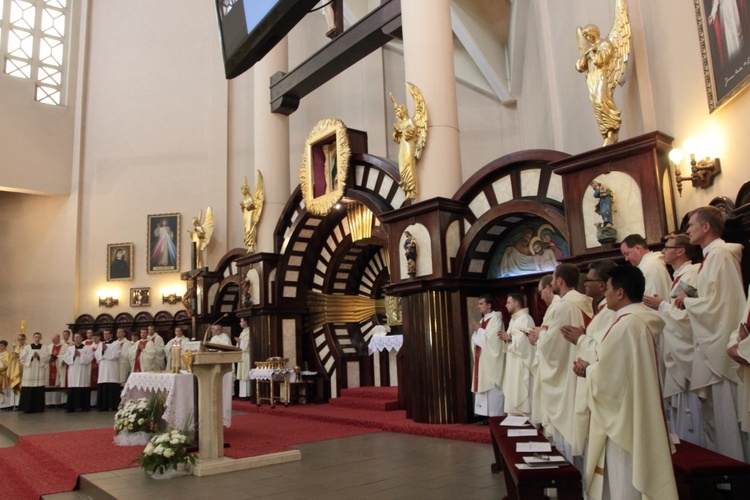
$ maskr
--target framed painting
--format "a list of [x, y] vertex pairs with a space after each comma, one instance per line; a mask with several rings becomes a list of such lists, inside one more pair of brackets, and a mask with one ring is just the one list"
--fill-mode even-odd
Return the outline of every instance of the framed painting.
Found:
[[341, 199], [345, 190], [351, 152], [347, 130], [346, 126], [338, 119], [325, 119], [318, 122], [309, 135], [305, 145], [300, 173], [300, 185], [304, 200], [308, 211], [316, 215], [326, 215]]
[[134, 253], [133, 254], [134, 243], [107, 244], [107, 281], [127, 281], [135, 279], [133, 271], [134, 267], [133, 259]]
[[153, 274], [179, 272], [180, 252], [180, 214], [159, 214], [155, 215], [148, 215], [147, 230], [147, 273]]
[[744, 1], [740, 2], [733, 0], [694, 0], [703, 66], [704, 77], [710, 113], [717, 110], [739, 94], [750, 84], [750, 21], [750, 3]]
[[130, 288], [130, 307], [145, 307], [151, 305], [150, 300], [150, 288], [146, 287], [147, 288]]

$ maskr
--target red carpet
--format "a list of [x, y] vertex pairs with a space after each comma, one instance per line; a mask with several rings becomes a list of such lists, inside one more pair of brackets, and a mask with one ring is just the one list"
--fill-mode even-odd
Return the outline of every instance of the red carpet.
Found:
[[[110, 428], [85, 431], [35, 435], [21, 437], [14, 447], [0, 449], [0, 470], [3, 474], [2, 498], [18, 500], [37, 499], [42, 495], [75, 490], [78, 475], [127, 468], [142, 450], [143, 446], [127, 447], [116, 446], [113, 442], [114, 431]], [[289, 450], [293, 444], [346, 437], [380, 431], [376, 428], [310, 421], [304, 422], [261, 414], [234, 414], [231, 428], [225, 430], [225, 440], [231, 444], [224, 454], [235, 459]]]
[[345, 408], [363, 409], [375, 411], [393, 411], [398, 410], [398, 387], [360, 387], [362, 388], [342, 389], [341, 393], [341, 397], [329, 399], [329, 404], [333, 406]]
[[[272, 409], [267, 405], [259, 407], [249, 402], [233, 401], [233, 410], [248, 412], [233, 415], [232, 427], [225, 430], [225, 439], [231, 446], [224, 451], [227, 457], [240, 458], [285, 451], [295, 444], [339, 438], [381, 431], [395, 432], [484, 443], [491, 443], [488, 427], [458, 424], [437, 425], [416, 423], [407, 419], [403, 410], [389, 411], [397, 395], [395, 388], [363, 388], [342, 391], [345, 398], [377, 401], [377, 404], [363, 404], [379, 411], [348, 407], [339, 404], [299, 405], [286, 408], [282, 405]], [[114, 431], [110, 428], [77, 432], [68, 432], [20, 437], [15, 446], [0, 449], [0, 469], [3, 473], [2, 497], [22, 500], [37, 499], [42, 495], [74, 490], [79, 475], [126, 468], [142, 450], [142, 446], [120, 447], [113, 444]]]

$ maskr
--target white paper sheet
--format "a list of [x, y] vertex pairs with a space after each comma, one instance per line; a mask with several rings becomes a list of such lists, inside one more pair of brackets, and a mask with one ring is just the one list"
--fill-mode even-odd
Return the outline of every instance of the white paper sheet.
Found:
[[551, 444], [548, 442], [528, 442], [526, 443], [517, 443], [516, 448], [516, 452], [523, 453], [538, 452], [536, 453], [545, 452], [551, 452]]
[[525, 426], [528, 421], [528, 417], [522, 416], [509, 416], [500, 423], [501, 426]]
[[538, 431], [535, 429], [510, 429], [507, 434], [509, 437], [535, 436], [538, 435]]

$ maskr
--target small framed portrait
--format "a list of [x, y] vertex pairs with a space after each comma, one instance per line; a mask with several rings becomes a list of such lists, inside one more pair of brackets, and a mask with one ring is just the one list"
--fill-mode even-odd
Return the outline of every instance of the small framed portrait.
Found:
[[152, 274], [179, 272], [180, 252], [180, 214], [159, 214], [155, 215], [148, 215], [147, 230], [147, 273]]
[[151, 305], [150, 298], [150, 288], [146, 287], [147, 288], [130, 288], [130, 307], [145, 307]]
[[134, 243], [107, 244], [107, 281], [126, 281], [134, 279], [133, 266], [133, 254]]

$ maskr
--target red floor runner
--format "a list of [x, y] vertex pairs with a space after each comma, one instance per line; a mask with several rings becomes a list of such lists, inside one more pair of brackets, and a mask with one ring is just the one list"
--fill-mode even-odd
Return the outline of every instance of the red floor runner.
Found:
[[[114, 431], [110, 428], [84, 431], [37, 435], [21, 437], [14, 447], [0, 449], [0, 470], [4, 473], [0, 497], [17, 500], [36, 499], [43, 495], [74, 490], [79, 475], [126, 468], [142, 450], [143, 446], [127, 447], [116, 446], [113, 442]], [[347, 437], [367, 433], [380, 432], [378, 428], [327, 423], [312, 420], [305, 422], [254, 413], [250, 414], [233, 415], [232, 427], [225, 430], [225, 440], [231, 444], [224, 454], [233, 458], [242, 458], [289, 450], [292, 445], [308, 442]]]

